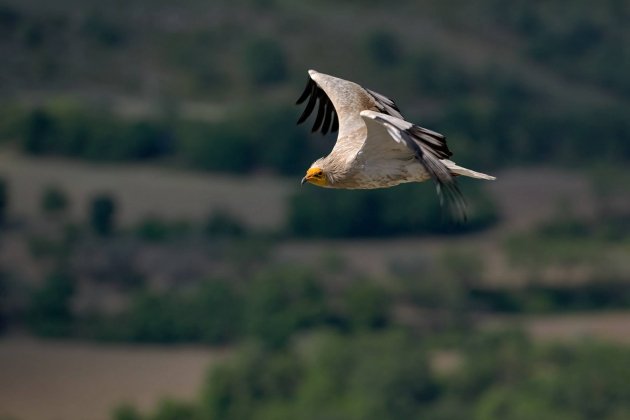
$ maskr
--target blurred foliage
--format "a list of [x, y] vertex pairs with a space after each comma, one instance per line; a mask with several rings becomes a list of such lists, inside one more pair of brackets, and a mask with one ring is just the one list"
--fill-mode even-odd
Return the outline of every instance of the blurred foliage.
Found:
[[343, 298], [343, 304], [351, 327], [355, 330], [369, 330], [385, 328], [387, 327], [391, 317], [391, 296], [385, 291], [383, 286], [379, 286], [364, 279], [362, 279], [353, 283], [345, 292]]
[[365, 48], [368, 54], [369, 59], [378, 67], [393, 67], [399, 64], [399, 63], [403, 58], [400, 44], [396, 36], [391, 33], [381, 29], [379, 29], [367, 34], [365, 41]]
[[206, 234], [212, 237], [234, 237], [243, 236], [246, 230], [239, 220], [229, 212], [219, 210], [212, 213], [208, 219], [204, 230]]
[[63, 190], [55, 186], [48, 186], [44, 191], [41, 198], [40, 205], [43, 212], [48, 215], [54, 216], [62, 214], [66, 211], [69, 206], [69, 199]]
[[7, 182], [4, 178], [0, 178], [0, 228], [6, 223], [9, 205], [9, 194]]
[[[621, 0], [560, 2], [500, 1], [401, 2], [395, 7], [384, 1], [357, 2], [250, 0], [206, 2], [131, 2], [123, 7], [102, 7], [91, 2], [56, 3], [37, 8], [37, 2], [1, 1], [0, 6], [0, 46], [5, 58], [1, 67], [0, 144], [34, 156], [56, 155], [95, 161], [153, 162], [223, 173], [301, 175], [310, 162], [329, 151], [333, 137], [312, 136], [294, 124], [301, 110], [291, 107], [309, 67], [357, 81], [396, 99], [408, 119], [447, 135], [458, 163], [484, 171], [515, 165], [607, 166], [596, 177], [597, 204], [595, 220], [580, 218], [564, 209], [534, 232], [514, 233], [501, 244], [511, 267], [531, 277], [522, 288], [481, 285], [488, 260], [477, 250], [418, 258], [406, 265], [398, 260], [392, 279], [359, 279], [332, 250], [323, 269], [276, 265], [274, 247], [302, 237], [346, 238], [474, 232], [495, 224], [498, 210], [478, 184], [461, 182], [469, 207], [470, 222], [459, 226], [446, 221], [430, 183], [379, 191], [334, 191], [305, 187], [291, 199], [290, 218], [281, 239], [259, 238], [230, 213], [210, 214], [205, 224], [193, 227], [149, 217], [130, 233], [115, 228], [115, 198], [106, 196], [93, 200], [88, 222], [101, 238], [82, 234], [82, 227], [71, 227], [50, 237], [38, 233], [27, 236], [28, 250], [49, 274], [41, 286], [27, 291], [23, 309], [8, 314], [36, 334], [139, 342], [229, 344], [241, 349], [234, 359], [212, 370], [197, 401], [165, 401], [146, 414], [127, 404], [114, 412], [115, 420], [256, 419], [298, 418], [359, 419], [419, 418], [440, 419], [629, 419], [628, 349], [585, 342], [551, 346], [533, 344], [520, 332], [488, 333], [474, 329], [474, 316], [630, 308], [630, 288], [615, 262], [628, 253], [628, 212], [614, 206], [614, 197], [626, 193], [626, 183], [612, 191], [610, 179], [621, 180], [630, 155], [630, 55], [628, 47], [630, 6]], [[116, 314], [80, 311], [73, 303], [86, 274], [73, 265], [93, 245], [126, 254], [125, 241], [151, 242], [156, 248], [176, 238], [207, 245], [210, 263], [223, 278], [198, 278], [186, 271], [182, 284], [151, 284], [139, 275], [130, 257], [115, 258], [103, 251], [107, 273], [90, 273], [105, 287], [123, 291], [128, 303]], [[546, 271], [586, 270], [587, 283], [568, 286], [541, 281]], [[445, 342], [454, 347], [458, 362], [447, 372], [439, 372], [429, 358]], [[68, 202], [62, 191], [50, 188], [42, 197], [41, 208], [49, 214], [63, 212]], [[5, 222], [9, 205], [6, 180], [0, 179], [0, 223]], [[71, 104], [48, 99], [50, 92], [75, 98]], [[0, 273], [0, 307], [9, 274]], [[124, 106], [130, 99], [141, 104], [131, 111]]]
[[137, 121], [131, 122], [119, 119], [106, 112], [87, 111], [74, 106], [57, 106], [59, 107], [39, 108], [31, 111], [23, 110], [21, 117], [15, 117], [22, 120], [21, 127], [17, 135], [21, 140], [20, 146], [24, 152], [35, 155], [54, 154], [84, 158], [91, 160], [140, 160], [159, 157], [170, 152], [170, 133], [159, 124], [147, 121]]
[[507, 289], [472, 287], [469, 291], [469, 305], [481, 311], [512, 313], [549, 313], [583, 311], [595, 311], [605, 309], [626, 309], [630, 307], [630, 287], [625, 280], [603, 278], [581, 285], [539, 285], [535, 284]]
[[61, 270], [56, 270], [49, 275], [45, 281], [43, 287], [34, 291], [31, 297], [31, 301], [27, 317], [30, 328], [38, 335], [55, 337], [72, 335], [74, 318], [71, 307], [71, 300], [76, 290], [75, 281], [69, 274]]
[[289, 270], [273, 271], [261, 274], [248, 285], [245, 293], [246, 299], [246, 327], [249, 335], [255, 337], [272, 346], [284, 346], [294, 331], [311, 327], [325, 322], [330, 313], [324, 292], [312, 274], [302, 270]]
[[212, 371], [202, 397], [202, 418], [214, 419], [251, 418], [269, 419], [274, 418], [325, 418], [364, 419], [417, 418], [419, 404], [434, 398], [437, 387], [430, 376], [425, 356], [402, 335], [392, 332], [380, 335], [363, 335], [350, 340], [337, 335], [324, 334], [313, 338], [307, 354], [301, 354], [292, 349], [270, 352], [259, 347], [249, 348], [231, 364]]
[[309, 142], [303, 130], [295, 127], [294, 111], [285, 107], [273, 108], [265, 107], [258, 111], [253, 108], [243, 110], [224, 121], [215, 124], [188, 122], [179, 123], [176, 133], [178, 153], [185, 164], [202, 169], [223, 172], [240, 173], [263, 169], [272, 170], [280, 174], [299, 174], [309, 163], [309, 151], [316, 150]]
[[119, 340], [135, 342], [154, 342], [163, 343], [186, 342], [201, 342], [213, 344], [220, 344], [231, 341], [241, 333], [242, 304], [232, 284], [223, 281], [213, 280], [204, 282], [194, 291], [182, 291], [171, 293], [158, 293], [147, 291], [138, 292], [125, 312], [117, 316], [108, 318], [100, 316], [85, 319], [83, 327], [91, 337], [106, 340]]
[[243, 67], [252, 83], [260, 86], [275, 84], [284, 81], [288, 77], [287, 62], [282, 44], [273, 39], [255, 39], [245, 46]]
[[315, 419], [396, 419], [407, 418], [460, 419], [463, 414], [474, 420], [509, 419], [622, 419], [630, 413], [630, 390], [625, 379], [630, 365], [630, 354], [625, 348], [589, 343], [574, 345], [535, 346], [523, 335], [513, 330], [471, 335], [462, 342], [456, 366], [447, 374], [441, 374], [430, 366], [426, 347], [420, 340], [395, 332], [374, 333], [357, 336], [344, 336], [322, 332], [309, 337], [307, 346], [294, 345], [289, 348], [273, 350], [253, 344], [245, 347], [227, 364], [218, 365], [211, 370], [199, 400], [194, 405], [165, 401], [152, 414], [141, 415], [129, 408], [119, 410], [117, 419], [171, 420], [258, 419], [292, 418]]
[[289, 232], [297, 236], [316, 237], [354, 237], [471, 232], [489, 227], [497, 221], [498, 215], [494, 204], [477, 184], [462, 183], [463, 194], [467, 198], [470, 217], [465, 223], [459, 224], [449, 218], [440, 205], [436, 193], [419, 190], [431, 188], [428, 181], [425, 185], [409, 184], [390, 189], [342, 191], [308, 187], [304, 188], [291, 198], [288, 225]]
[[90, 220], [90, 225], [96, 233], [102, 236], [106, 236], [112, 234], [115, 228], [116, 202], [110, 195], [104, 194], [95, 197], [91, 200], [89, 216]]
[[95, 44], [95, 47], [115, 48], [124, 45], [127, 35], [126, 29], [119, 24], [103, 15], [104, 14], [94, 13], [85, 17], [80, 29], [81, 33], [86, 39]]
[[150, 242], [162, 242], [175, 239], [179, 237], [184, 237], [189, 234], [193, 229], [190, 222], [184, 221], [167, 221], [155, 216], [148, 216], [141, 221], [134, 229], [136, 235], [143, 240]]
[[9, 291], [10, 287], [8, 277], [4, 271], [0, 269], [0, 336], [4, 333], [9, 323], [9, 311], [10, 313], [9, 305], [11, 296]]
[[[238, 14], [228, 1], [206, 6], [210, 11], [199, 13], [197, 1], [174, 6], [154, 5], [154, 19], [138, 22], [140, 14], [125, 14], [81, 4], [75, 14], [61, 6], [53, 12], [24, 7], [14, 1], [4, 1], [0, 10], [0, 45], [15, 52], [16, 57], [0, 70], [1, 77], [15, 82], [15, 90], [75, 86], [139, 97], [170, 98], [176, 106], [201, 97], [223, 111], [213, 121], [184, 112], [174, 120], [146, 112], [147, 116], [113, 114], [92, 105], [64, 111], [29, 105], [19, 112], [19, 97], [7, 96], [0, 119], [0, 141], [16, 141], [30, 154], [60, 154], [96, 160], [162, 159], [172, 155], [191, 167], [239, 173], [271, 168], [283, 174], [297, 174], [328, 148], [310, 149], [304, 132], [293, 127], [298, 111], [284, 108], [297, 97], [307, 61], [325, 71], [358, 81], [397, 100], [407, 118], [446, 134], [459, 163], [487, 169], [517, 163], [554, 163], [591, 165], [598, 161], [626, 162], [630, 155], [630, 123], [626, 117], [630, 91], [630, 56], [623, 47], [629, 38], [624, 18], [630, 13], [624, 1], [606, 0], [595, 5], [579, 0], [568, 13], [560, 0], [541, 3], [518, 0], [509, 7], [496, 0], [484, 0], [473, 5], [457, 0], [444, 5], [407, 3], [403, 8], [385, 8], [383, 2], [373, 2], [372, 7], [359, 9], [366, 19], [355, 19], [350, 26], [343, 23], [343, 16], [358, 14], [357, 2], [336, 6], [341, 19], [327, 23], [327, 31], [321, 31], [321, 20], [332, 3], [308, 1], [302, 3], [239, 1]], [[372, 23], [383, 20], [397, 23], [396, 30]], [[352, 61], [343, 59], [347, 51], [355, 51]], [[174, 12], [179, 18], [169, 21]]]

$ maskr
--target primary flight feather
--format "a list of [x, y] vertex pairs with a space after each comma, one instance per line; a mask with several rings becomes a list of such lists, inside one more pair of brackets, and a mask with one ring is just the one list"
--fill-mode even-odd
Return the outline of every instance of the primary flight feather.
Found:
[[313, 162], [302, 181], [322, 187], [349, 189], [368, 189], [389, 187], [408, 182], [422, 182], [430, 179], [435, 183], [441, 203], [448, 204], [457, 217], [465, 218], [465, 204], [454, 177], [459, 175], [494, 181], [495, 177], [458, 166], [449, 159], [452, 155], [443, 135], [411, 123], [404, 119], [394, 101], [381, 94], [362, 87], [356, 83], [331, 76], [309, 69], [309, 78], [305, 90], [297, 101], [298, 105], [308, 100], [305, 109], [297, 124], [303, 123], [318, 108], [312, 131], [320, 131], [324, 134], [339, 131], [337, 140], [330, 154]]

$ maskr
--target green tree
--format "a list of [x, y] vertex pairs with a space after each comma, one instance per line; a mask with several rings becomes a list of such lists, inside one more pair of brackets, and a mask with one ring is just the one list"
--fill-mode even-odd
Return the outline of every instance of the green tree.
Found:
[[209, 217], [204, 230], [207, 235], [214, 237], [218, 237], [222, 236], [227, 237], [235, 237], [242, 236], [245, 232], [245, 228], [235, 216], [227, 211], [221, 210], [217, 210]]
[[365, 47], [371, 61], [378, 66], [385, 67], [394, 67], [400, 63], [402, 56], [400, 45], [395, 35], [389, 32], [381, 30], [376, 30], [376, 31], [369, 33], [365, 41]]
[[228, 420], [249, 418], [264, 419], [284, 418], [319, 419], [384, 420], [421, 418], [425, 407], [439, 397], [439, 386], [431, 376], [426, 357], [415, 342], [402, 334], [383, 333], [352, 337], [346, 337], [330, 334], [319, 334], [311, 338], [307, 351], [301, 352], [292, 347], [273, 351], [260, 346], [250, 346], [230, 362], [212, 370], [202, 395], [203, 410], [208, 418]]
[[72, 330], [74, 318], [71, 308], [71, 300], [75, 291], [75, 283], [73, 278], [69, 274], [62, 271], [57, 271], [48, 276], [44, 285], [41, 289], [35, 291], [31, 298], [29, 313], [29, 324], [35, 333], [46, 336], [65, 336], [70, 334]]
[[382, 328], [388, 325], [390, 314], [390, 298], [387, 291], [375, 284], [369, 283], [364, 280], [360, 280], [351, 285], [345, 292], [343, 298], [345, 313], [351, 326], [357, 330]]
[[244, 67], [248, 74], [250, 81], [256, 85], [270, 85], [285, 81], [288, 75], [288, 68], [286, 56], [282, 45], [273, 39], [257, 39], [245, 45], [244, 58]]
[[50, 151], [54, 144], [56, 139], [57, 131], [56, 123], [53, 117], [47, 111], [40, 109], [36, 109], [27, 116], [24, 129], [22, 146], [25, 152], [36, 155], [42, 154]]
[[42, 210], [45, 214], [53, 216], [61, 214], [65, 212], [69, 204], [69, 200], [66, 194], [59, 188], [55, 186], [50, 186], [45, 189], [43, 194], [41, 198], [40, 206]]
[[7, 222], [7, 217], [9, 201], [9, 198], [7, 182], [2, 178], [0, 178], [0, 227]]
[[122, 404], [114, 409], [112, 413], [112, 420], [143, 420], [142, 416], [139, 412], [134, 406], [127, 404]]
[[98, 234], [102, 236], [106, 236], [111, 234], [114, 231], [115, 227], [116, 203], [112, 197], [108, 195], [99, 195], [92, 200], [90, 208], [90, 224], [93, 230]]
[[285, 346], [292, 334], [296, 331], [322, 323], [326, 319], [328, 312], [323, 289], [310, 273], [302, 270], [285, 268], [261, 274], [247, 286], [247, 291], [245, 296], [246, 314], [246, 327], [249, 334], [263, 341], [270, 346]]

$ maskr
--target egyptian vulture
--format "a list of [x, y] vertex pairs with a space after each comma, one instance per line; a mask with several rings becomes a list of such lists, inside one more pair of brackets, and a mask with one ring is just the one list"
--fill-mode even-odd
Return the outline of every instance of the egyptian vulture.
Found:
[[348, 189], [367, 189], [391, 187], [402, 183], [432, 180], [436, 185], [438, 195], [442, 204], [446, 201], [454, 215], [459, 218], [465, 218], [465, 204], [461, 193], [455, 181], [455, 176], [459, 175], [494, 181], [495, 177], [458, 166], [449, 159], [452, 155], [443, 135], [411, 123], [404, 119], [394, 101], [378, 93], [351, 82], [309, 69], [309, 77], [305, 90], [296, 102], [300, 104], [308, 100], [305, 110], [299, 118], [298, 124], [302, 123], [318, 108], [312, 131], [320, 131], [324, 134], [338, 131], [337, 140], [330, 154], [313, 162], [302, 181], [322, 187]]

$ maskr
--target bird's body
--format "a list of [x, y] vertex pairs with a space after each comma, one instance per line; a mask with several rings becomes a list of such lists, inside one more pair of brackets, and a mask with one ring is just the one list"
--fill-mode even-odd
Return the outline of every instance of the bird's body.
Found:
[[297, 123], [303, 122], [313, 111], [318, 102], [317, 115], [313, 131], [321, 130], [324, 134], [339, 129], [337, 140], [330, 154], [313, 162], [302, 180], [322, 187], [350, 189], [368, 189], [389, 187], [408, 182], [421, 182], [431, 179], [437, 183], [438, 193], [459, 202], [461, 197], [453, 176], [460, 175], [483, 179], [494, 179], [494, 177], [457, 166], [449, 158], [452, 154], [448, 148], [443, 135], [405, 121], [395, 103], [385, 96], [364, 88], [353, 82], [309, 70], [309, 82], [298, 103], [308, 100], [307, 107]]

